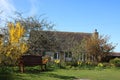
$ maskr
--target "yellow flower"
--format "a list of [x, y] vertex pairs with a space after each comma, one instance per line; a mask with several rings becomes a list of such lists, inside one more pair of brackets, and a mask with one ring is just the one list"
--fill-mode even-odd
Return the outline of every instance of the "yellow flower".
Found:
[[9, 56], [11, 52], [9, 52], [11, 51], [7, 52], [6, 56]]
[[54, 62], [58, 64], [59, 62], [60, 64], [60, 60], [58, 59], [57, 58]]
[[103, 65], [104, 64], [100, 63], [99, 62], [98, 67], [103, 67]]
[[24, 35], [25, 31], [24, 27], [18, 22], [18, 24], [17, 22], [15, 26], [13, 23], [10, 23], [8, 24], [10, 37], [10, 42], [13, 43], [18, 43], [21, 37]]
[[83, 63], [80, 61], [78, 61], [77, 64], [80, 65]]

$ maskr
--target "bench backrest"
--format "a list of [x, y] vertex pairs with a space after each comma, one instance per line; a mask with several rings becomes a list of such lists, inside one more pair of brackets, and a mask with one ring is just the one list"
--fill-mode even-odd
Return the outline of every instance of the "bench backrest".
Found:
[[26, 55], [22, 56], [21, 60], [20, 60], [23, 65], [26, 66], [31, 66], [42, 65], [42, 56], [29, 55]]

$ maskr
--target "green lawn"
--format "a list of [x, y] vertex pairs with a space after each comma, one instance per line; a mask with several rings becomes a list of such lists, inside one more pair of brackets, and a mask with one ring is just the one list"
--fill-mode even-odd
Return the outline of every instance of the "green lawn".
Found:
[[[75, 70], [71, 69], [73, 70], [69, 69], [70, 70], [64, 69], [57, 69], [53, 71], [39, 72], [33, 72], [29, 73], [31, 72], [21, 73], [13, 73], [12, 75], [8, 76], [7, 75], [8, 79], [3, 78], [5, 79], [2, 78], [6, 76], [4, 75], [0, 75], [0, 80], [73, 80], [78, 78], [83, 79], [98, 80], [120, 80], [120, 70], [118, 69], [105, 69], [100, 71], [98, 70]], [[12, 79], [9, 78], [12, 77]]]

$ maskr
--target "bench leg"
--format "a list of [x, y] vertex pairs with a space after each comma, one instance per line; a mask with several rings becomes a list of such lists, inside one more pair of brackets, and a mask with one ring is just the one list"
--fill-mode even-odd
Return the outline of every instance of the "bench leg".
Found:
[[43, 70], [43, 65], [40, 65], [41, 67], [42, 72], [44, 69]]
[[21, 64], [19, 68], [20, 72], [23, 73], [24, 71], [24, 66]]
[[41, 67], [42, 72], [43, 71], [46, 70], [46, 64], [42, 64]]
[[46, 66], [46, 64], [44, 64], [45, 71], [47, 69]]

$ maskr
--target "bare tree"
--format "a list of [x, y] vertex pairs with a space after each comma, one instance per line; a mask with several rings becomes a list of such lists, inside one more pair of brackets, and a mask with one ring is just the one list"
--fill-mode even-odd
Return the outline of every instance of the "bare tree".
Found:
[[[53, 25], [50, 21], [49, 23], [44, 17], [43, 19], [41, 14], [41, 16], [33, 16], [23, 17], [22, 13], [18, 12], [15, 12], [16, 17], [10, 17], [14, 23], [18, 23], [17, 22], [21, 23], [21, 26], [22, 24], [25, 30], [25, 33], [23, 37], [23, 40], [27, 41], [30, 46], [32, 46], [29, 51], [34, 51], [35, 53], [36, 49], [38, 51], [44, 49], [42, 48], [47, 49], [49, 49], [51, 45], [52, 48], [52, 46], [51, 39], [54, 37], [50, 37], [46, 34], [40, 33], [39, 35], [39, 32], [45, 31], [49, 31], [53, 30], [54, 24]], [[38, 31], [35, 33], [34, 35], [34, 31]], [[32, 33], [33, 35], [30, 34]], [[33, 37], [30, 36], [35, 36]]]

